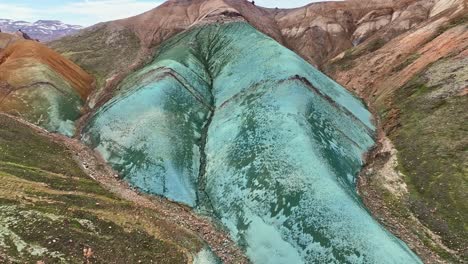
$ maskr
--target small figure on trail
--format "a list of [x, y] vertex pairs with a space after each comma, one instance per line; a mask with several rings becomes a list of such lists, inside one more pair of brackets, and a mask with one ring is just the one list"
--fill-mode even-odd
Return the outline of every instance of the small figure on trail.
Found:
[[250, 2], [253, 3], [251, 4], [255, 6], [255, 1]]

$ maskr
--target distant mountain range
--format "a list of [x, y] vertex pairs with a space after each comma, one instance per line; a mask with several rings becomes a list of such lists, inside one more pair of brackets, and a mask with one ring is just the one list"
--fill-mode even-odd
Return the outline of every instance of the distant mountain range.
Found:
[[41, 42], [45, 42], [57, 39], [64, 36], [72, 34], [83, 28], [82, 26], [76, 25], [69, 25], [57, 20], [39, 20], [33, 23], [25, 21], [17, 21], [9, 19], [0, 19], [0, 30], [4, 32], [15, 32], [21, 30], [29, 35], [31, 38], [40, 40]]

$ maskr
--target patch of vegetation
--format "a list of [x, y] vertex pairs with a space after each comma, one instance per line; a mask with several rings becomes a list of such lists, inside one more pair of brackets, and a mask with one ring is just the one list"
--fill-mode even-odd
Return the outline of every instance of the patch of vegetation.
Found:
[[401, 71], [410, 65], [418, 59], [421, 55], [416, 53], [406, 58], [406, 60], [392, 69], [392, 72], [397, 72]]
[[69, 176], [82, 177], [87, 177], [83, 172], [76, 164], [68, 150], [57, 144], [52, 143], [46, 138], [38, 135], [33, 131], [25, 126], [19, 124], [14, 120], [0, 114], [0, 162], [4, 163], [6, 162], [15, 164], [19, 164], [24, 167], [31, 167]]
[[[14, 223], [8, 223], [10, 230], [18, 236], [29, 245], [34, 245], [38, 248], [46, 248], [47, 252], [37, 255], [32, 252], [26, 253], [25, 256], [17, 250], [12, 241], [6, 246], [10, 249], [9, 255], [29, 261], [37, 261], [41, 260], [50, 263], [62, 262], [69, 263], [81, 263], [86, 260], [94, 263], [186, 263], [185, 256], [173, 247], [174, 255], [168, 254], [171, 246], [164, 242], [156, 239], [143, 230], [137, 228], [127, 231], [122, 227], [110, 221], [103, 220], [85, 211], [73, 211], [53, 219], [36, 210], [36, 206], [20, 206], [12, 208], [0, 208], [0, 218], [16, 219]], [[90, 248], [93, 253], [86, 257], [82, 250]], [[159, 255], [164, 255], [168, 258], [155, 258]]]
[[362, 56], [376, 51], [385, 45], [386, 41], [380, 38], [378, 38], [370, 41], [369, 43], [360, 45], [347, 50], [344, 52], [344, 56], [340, 59], [335, 61], [330, 64], [326, 65], [324, 71], [329, 74], [333, 73], [337, 71], [344, 71], [352, 69], [355, 65], [355, 60]]
[[442, 237], [445, 244], [454, 249], [463, 249], [467, 247], [468, 227], [466, 221], [468, 217], [468, 205], [466, 204], [468, 191], [467, 186], [468, 179], [467, 160], [468, 141], [466, 137], [468, 115], [465, 108], [468, 103], [468, 96], [437, 97], [429, 95], [440, 88], [427, 86], [427, 80], [421, 75], [415, 78], [397, 92], [394, 99], [395, 105], [400, 111], [399, 122], [401, 126], [390, 136], [399, 152], [399, 169], [404, 175], [410, 191], [410, 206], [415, 215], [432, 230]]
[[[35, 263], [40, 260], [49, 263], [184, 263], [188, 261], [184, 248], [189, 252], [197, 252], [204, 246], [198, 238], [159, 219], [157, 213], [149, 209], [139, 208], [129, 202], [117, 198], [84, 174], [75, 162], [71, 153], [61, 146], [36, 133], [29, 128], [5, 116], [0, 115], [0, 201], [0, 263]], [[162, 236], [165, 233], [172, 234]]]
[[328, 74], [331, 75], [337, 72], [338, 71], [344, 71], [352, 69], [355, 65], [355, 64], [354, 60], [358, 58], [359, 56], [354, 55], [355, 49], [356, 48], [352, 48], [345, 51], [343, 58], [337, 60], [323, 66], [324, 67], [323, 71]]
[[378, 38], [373, 40], [366, 45], [366, 49], [367, 49], [369, 53], [374, 52], [381, 48], [382, 47], [386, 44], [386, 41], [380, 38]]

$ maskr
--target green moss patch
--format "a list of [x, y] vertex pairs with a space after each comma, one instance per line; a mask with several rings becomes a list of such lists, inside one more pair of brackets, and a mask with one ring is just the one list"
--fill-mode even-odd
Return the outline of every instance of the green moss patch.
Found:
[[399, 169], [405, 176], [411, 195], [410, 199], [411, 209], [425, 224], [442, 237], [445, 244], [455, 249], [461, 249], [466, 248], [468, 233], [466, 220], [468, 216], [467, 200], [468, 166], [468, 142], [466, 135], [468, 128], [466, 106], [468, 102], [468, 96], [436, 96], [442, 87], [427, 85], [428, 81], [423, 73], [398, 91], [394, 99], [395, 105], [400, 111], [399, 122], [399, 128], [392, 134], [391, 138], [399, 152]]
[[398, 72], [404, 69], [410, 65], [417, 60], [420, 56], [420, 54], [413, 54], [409, 56], [408, 56], [404, 62], [403, 60], [403, 62], [392, 69], [392, 72]]
[[87, 177], [76, 164], [68, 150], [57, 144], [51, 142], [48, 139], [37, 134], [26, 126], [22, 125], [10, 118], [0, 115], [0, 162], [8, 162], [24, 166], [36, 168], [51, 172], [70, 176], [81, 177]]

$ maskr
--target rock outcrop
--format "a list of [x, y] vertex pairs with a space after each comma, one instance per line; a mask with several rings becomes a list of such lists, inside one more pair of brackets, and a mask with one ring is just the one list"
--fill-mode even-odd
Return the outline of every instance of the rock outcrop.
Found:
[[[415, 235], [425, 237], [426, 245], [445, 253], [445, 261], [456, 262], [466, 258], [466, 240], [467, 232], [463, 222], [467, 217], [468, 211], [465, 204], [467, 190], [464, 178], [466, 174], [463, 168], [468, 163], [462, 146], [466, 145], [464, 128], [460, 125], [467, 117], [465, 109], [466, 102], [467, 72], [466, 61], [468, 45], [468, 25], [466, 4], [461, 1], [438, 1], [427, 9], [428, 18], [406, 31], [391, 31], [395, 28], [391, 24], [374, 34], [371, 39], [347, 51], [331, 61], [324, 67], [330, 76], [349, 89], [354, 91], [372, 105], [381, 120], [382, 137], [387, 136], [393, 141], [399, 166], [393, 168], [409, 188], [403, 196], [396, 195], [385, 186], [389, 182], [377, 183], [386, 176], [375, 171], [368, 180], [380, 193], [384, 193], [387, 198], [381, 205], [392, 208], [397, 222], [406, 222], [408, 238]], [[392, 150], [381, 150], [377, 157], [388, 157]], [[439, 262], [436, 257], [428, 257], [427, 262]], [[421, 255], [432, 255], [426, 251], [421, 250]], [[429, 235], [425, 225], [434, 233]], [[401, 215], [401, 210], [406, 211], [406, 216]], [[388, 204], [401, 204], [396, 207]]]

